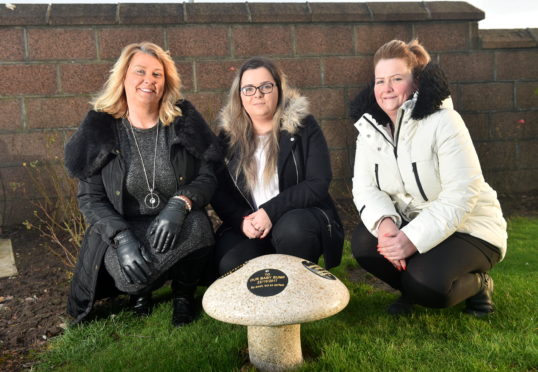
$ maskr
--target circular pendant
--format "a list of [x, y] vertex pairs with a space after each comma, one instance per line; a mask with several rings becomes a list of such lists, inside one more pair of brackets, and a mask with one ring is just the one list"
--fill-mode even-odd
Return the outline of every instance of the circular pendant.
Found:
[[151, 209], [154, 209], [158, 207], [160, 203], [160, 199], [158, 195], [152, 191], [145, 196], [144, 202], [147, 207]]

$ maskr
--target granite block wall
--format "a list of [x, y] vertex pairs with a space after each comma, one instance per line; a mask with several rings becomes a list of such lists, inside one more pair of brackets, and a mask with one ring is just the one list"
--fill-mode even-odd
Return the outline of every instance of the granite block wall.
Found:
[[349, 100], [373, 77], [372, 55], [381, 44], [394, 38], [408, 40], [418, 36], [450, 78], [455, 107], [463, 116], [473, 136], [487, 181], [501, 193], [533, 192], [538, 189], [538, 102], [538, 29], [502, 30], [478, 30], [478, 21], [488, 15], [465, 2], [356, 3], [256, 3], [98, 4], [19, 4], [12, 9], [0, 4], [0, 65], [2, 72], [0, 85], [0, 226], [16, 224], [32, 215], [32, 202], [39, 198], [22, 163], [53, 158], [61, 162], [64, 142], [73, 132], [89, 108], [89, 100], [101, 87], [122, 47], [129, 43], [145, 40], [155, 42], [170, 51], [182, 76], [184, 96], [192, 101], [213, 126], [236, 70], [249, 56], [262, 55], [270, 57], [283, 67], [293, 85], [310, 98], [312, 111], [322, 126], [330, 146], [334, 177], [331, 192], [336, 199], [350, 198], [355, 132], [347, 113]]

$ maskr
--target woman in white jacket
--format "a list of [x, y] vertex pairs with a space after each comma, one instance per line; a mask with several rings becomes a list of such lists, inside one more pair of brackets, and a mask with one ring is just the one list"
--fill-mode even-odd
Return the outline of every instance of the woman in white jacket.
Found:
[[487, 272], [504, 257], [506, 250], [506, 224], [495, 192], [484, 180], [477, 155], [467, 129], [460, 115], [453, 109], [447, 82], [439, 67], [430, 62], [430, 55], [416, 40], [409, 43], [393, 40], [380, 47], [374, 56], [375, 82], [361, 92], [352, 103], [352, 113], [358, 133], [353, 183], [353, 197], [362, 221], [352, 235], [352, 253], [361, 266], [402, 293], [401, 297], [387, 309], [392, 314], [403, 314], [411, 312], [414, 303], [429, 307], [449, 307], [466, 300], [465, 312], [478, 316], [487, 315], [494, 310], [492, 300], [493, 282]]

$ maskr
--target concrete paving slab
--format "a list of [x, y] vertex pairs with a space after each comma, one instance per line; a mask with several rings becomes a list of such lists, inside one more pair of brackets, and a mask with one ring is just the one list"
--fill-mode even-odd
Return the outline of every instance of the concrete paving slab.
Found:
[[0, 278], [6, 277], [13, 276], [18, 274], [17, 269], [15, 264], [15, 260], [12, 248], [11, 239], [0, 239]]

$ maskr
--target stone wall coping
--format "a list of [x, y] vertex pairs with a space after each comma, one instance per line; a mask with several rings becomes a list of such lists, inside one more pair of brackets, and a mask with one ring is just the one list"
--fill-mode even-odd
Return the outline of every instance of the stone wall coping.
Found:
[[479, 37], [481, 41], [481, 45], [482, 49], [518, 48], [533, 48], [538, 47], [538, 28], [528, 28], [526, 29], [495, 29], [479, 30]]
[[15, 4], [14, 8], [0, 5], [0, 26], [79, 25], [177, 24], [186, 23], [251, 23], [279, 22], [287, 23], [342, 22], [392, 22], [445, 20], [450, 21], [478, 21], [486, 18], [483, 11], [463, 1], [446, 2], [437, 1], [433, 2], [392, 2], [374, 3], [370, 2], [350, 3], [215, 3], [130, 3], [108, 4]]

